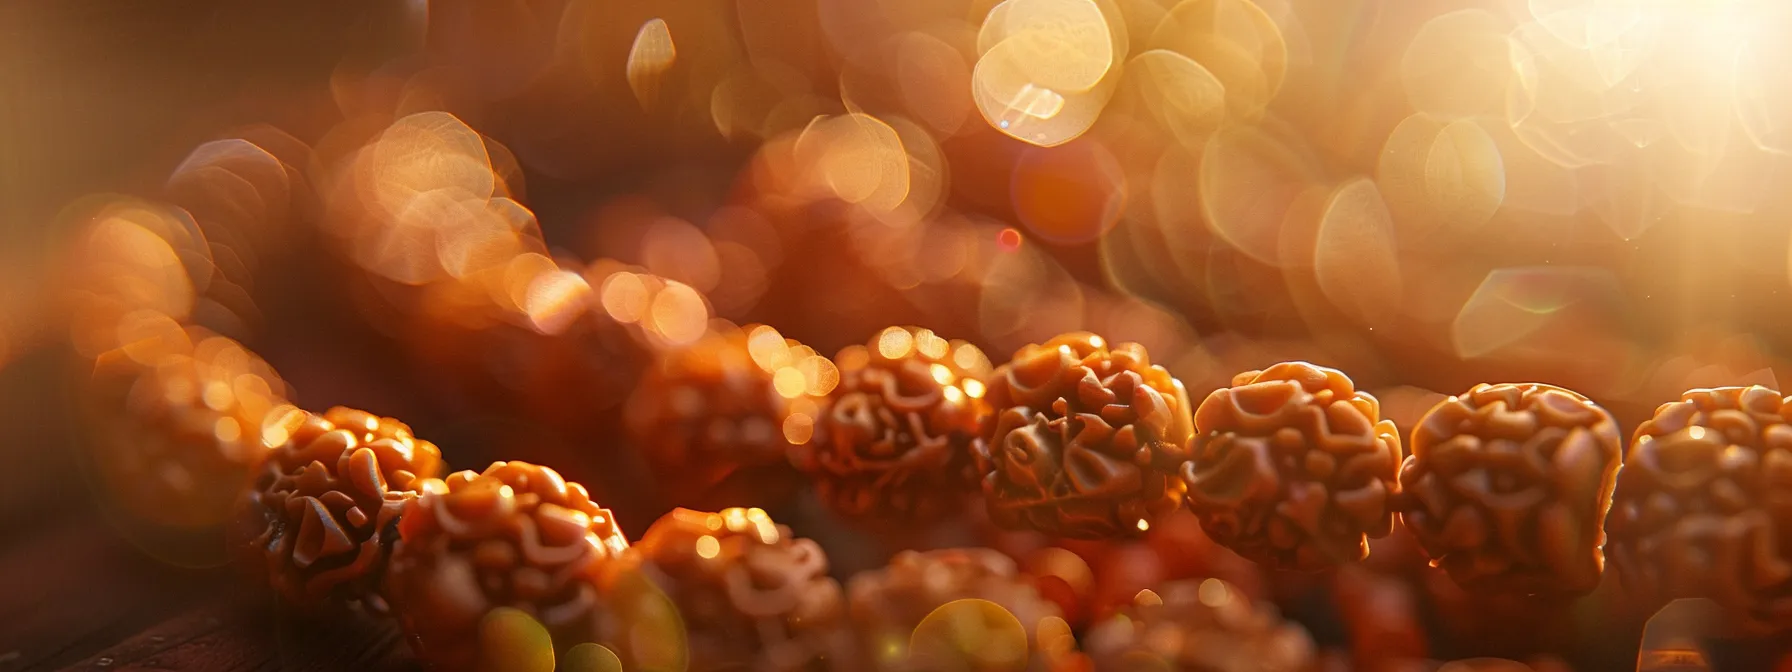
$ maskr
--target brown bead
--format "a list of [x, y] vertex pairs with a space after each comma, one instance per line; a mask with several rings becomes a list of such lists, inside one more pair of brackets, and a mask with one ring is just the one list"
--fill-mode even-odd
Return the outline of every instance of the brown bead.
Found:
[[1196, 434], [1183, 473], [1189, 505], [1210, 537], [1246, 558], [1275, 569], [1316, 570], [1367, 557], [1369, 539], [1388, 535], [1394, 523], [1389, 497], [1398, 490], [1396, 474], [1403, 453], [1394, 423], [1381, 417], [1375, 397], [1355, 389], [1351, 380], [1339, 371], [1302, 362], [1288, 362], [1235, 376], [1230, 387], [1213, 391], [1195, 412]]
[[977, 347], [961, 341], [947, 341], [929, 330], [910, 327], [890, 327], [863, 346], [850, 346], [834, 358], [841, 379], [832, 402], [821, 418], [814, 441], [791, 446], [791, 462], [810, 479], [822, 501], [835, 511], [850, 517], [882, 521], [933, 520], [958, 510], [966, 493], [975, 491], [977, 480], [971, 447], [990, 413], [985, 384], [991, 370], [987, 359]]
[[400, 539], [392, 554], [383, 592], [415, 652], [427, 663], [450, 669], [468, 669], [479, 661], [477, 630], [482, 617], [493, 608], [512, 607], [538, 620], [551, 636], [555, 649], [563, 651], [582, 643], [599, 641], [604, 613], [597, 585], [599, 570], [629, 547], [609, 512], [593, 503], [583, 485], [565, 482], [553, 469], [521, 462], [495, 462], [482, 473], [461, 470], [444, 480], [424, 480], [416, 488], [423, 493], [399, 520]]
[[174, 330], [161, 336], [153, 348], [141, 342], [102, 354], [84, 391], [88, 423], [92, 433], [88, 452], [103, 499], [127, 519], [180, 529], [223, 529], [233, 504], [270, 448], [261, 430], [265, 418], [285, 401], [286, 388], [269, 365], [234, 341], [196, 329]]
[[833, 363], [767, 327], [755, 327], [745, 331], [729, 328], [710, 333], [691, 346], [666, 352], [647, 373], [624, 407], [626, 428], [652, 470], [660, 490], [670, 504], [715, 509], [736, 505], [773, 504], [794, 492], [799, 481], [787, 457], [787, 448], [812, 439], [815, 421], [822, 413], [819, 395], [830, 391], [837, 380]]
[[1410, 454], [1399, 475], [1405, 496], [1401, 517], [1432, 561], [1470, 592], [1530, 594], [1583, 594], [1597, 587], [1603, 571], [1603, 525], [1623, 451], [1616, 423], [1609, 413], [1578, 393], [1551, 385], [1531, 384], [1479, 384], [1461, 396], [1448, 398], [1429, 411], [1412, 430]]
[[[629, 590], [628, 581], [644, 577], [662, 592], [681, 617], [691, 670], [815, 671], [860, 669], [840, 585], [828, 575], [828, 560], [822, 548], [812, 540], [797, 538], [758, 509], [731, 508], [714, 514], [679, 508], [662, 517], [643, 535], [621, 562], [609, 564], [604, 573], [605, 592], [617, 601]], [[658, 642], [644, 648], [626, 629], [607, 638], [629, 669], [663, 669], [654, 659]], [[626, 628], [635, 625], [628, 612], [621, 612], [617, 622]]]
[[885, 568], [862, 572], [852, 577], [846, 584], [850, 613], [862, 647], [877, 670], [926, 670], [928, 662], [911, 658], [911, 653], [924, 656], [935, 651], [913, 652], [909, 649], [913, 632], [942, 606], [962, 600], [978, 600], [982, 611], [1004, 611], [1018, 621], [1027, 642], [1038, 642], [1038, 627], [1047, 620], [1063, 621], [1058, 606], [1041, 596], [1027, 577], [1020, 575], [1012, 558], [990, 549], [974, 548], [899, 552]]
[[600, 261], [579, 275], [543, 257], [530, 255], [461, 280], [428, 286], [421, 302], [422, 317], [404, 322], [408, 341], [406, 351], [429, 382], [459, 407], [505, 410], [572, 435], [589, 430], [597, 412], [617, 408], [637, 382], [660, 343], [639, 325], [642, 316], [630, 313], [614, 314], [603, 307], [602, 294], [606, 281], [657, 289], [666, 283], [652, 276], [620, 270], [615, 263]]
[[1709, 597], [1732, 611], [1745, 626], [1773, 630], [1792, 627], [1792, 562], [1787, 544], [1792, 535], [1792, 418], [1792, 401], [1773, 390], [1755, 386], [1690, 390], [1678, 401], [1660, 405], [1653, 417], [1637, 428], [1619, 477], [1606, 527], [1608, 553], [1627, 591], [1657, 601], [1683, 597]]
[[1313, 668], [1316, 648], [1306, 630], [1281, 618], [1272, 605], [1256, 605], [1228, 583], [1215, 579], [1168, 582], [1154, 591], [1141, 591], [1130, 606], [1115, 617], [1093, 627], [1085, 638], [1086, 649], [1098, 670], [1171, 670], [1177, 672], [1297, 672]]
[[[437, 477], [442, 467], [439, 450], [431, 443], [414, 438], [409, 427], [395, 420], [340, 406], [319, 415], [287, 407], [281, 416], [270, 420], [265, 431], [270, 442], [280, 441], [264, 463], [255, 486], [242, 501], [238, 516], [248, 544], [275, 591], [296, 605], [315, 606], [330, 600], [358, 601], [375, 596], [391, 547], [397, 541], [397, 520], [419, 495], [420, 480]], [[373, 599], [371, 607], [383, 610], [383, 604]]]
[[983, 475], [983, 491], [991, 518], [1004, 527], [1034, 529], [1061, 537], [1091, 539], [1141, 534], [1159, 517], [1175, 510], [1184, 488], [1174, 472], [1186, 458], [1185, 445], [1192, 430], [1186, 389], [1162, 367], [1151, 365], [1142, 345], [1127, 343], [1110, 348], [1100, 336], [1081, 332], [1062, 335], [1045, 343], [1026, 346], [992, 376], [987, 397], [996, 411], [986, 441], [977, 445], [978, 466]]

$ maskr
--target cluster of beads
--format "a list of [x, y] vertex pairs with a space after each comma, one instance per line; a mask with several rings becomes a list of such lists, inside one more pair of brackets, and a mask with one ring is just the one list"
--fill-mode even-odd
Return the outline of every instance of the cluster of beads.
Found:
[[[292, 406], [274, 369], [236, 341], [193, 324], [202, 307], [236, 305], [228, 285], [184, 261], [204, 257], [204, 227], [145, 203], [100, 210], [76, 249], [86, 262], [73, 287], [77, 348], [93, 365], [81, 395], [94, 428], [89, 461], [110, 505], [151, 528], [216, 533], [285, 601], [312, 608], [346, 604], [395, 618], [422, 660], [449, 669], [479, 668], [492, 615], [527, 617], [547, 633], [559, 655], [583, 659], [600, 643], [632, 669], [946, 669], [969, 657], [978, 669], [1074, 669], [1153, 657], [1184, 669], [1303, 668], [1313, 645], [1223, 583], [1173, 584], [1139, 596], [1118, 622], [1096, 625], [1080, 652], [1061, 605], [1040, 595], [1007, 557], [983, 548], [910, 553], [842, 585], [828, 576], [826, 553], [756, 509], [808, 484], [831, 511], [860, 524], [933, 522], [979, 496], [996, 524], [1070, 540], [1139, 536], [1185, 507], [1213, 540], [1270, 569], [1316, 571], [1359, 560], [1401, 520], [1435, 564], [1469, 592], [1576, 595], [1599, 585], [1608, 553], [1629, 589], [1656, 598], [1708, 596], [1762, 631], [1792, 627], [1792, 399], [1762, 387], [1692, 390], [1637, 429], [1626, 455], [1615, 419], [1582, 394], [1543, 384], [1484, 384], [1437, 404], [1403, 440], [1376, 400], [1338, 370], [1292, 361], [1240, 374], [1194, 404], [1186, 387], [1137, 345], [1074, 332], [1022, 348], [998, 367], [975, 346], [916, 327], [891, 327], [829, 359], [769, 328], [699, 321], [701, 333], [620, 328], [638, 302], [686, 296], [690, 288], [621, 270], [596, 283], [536, 252], [532, 230], [509, 261], [420, 292], [381, 290], [416, 313], [449, 315], [483, 295], [475, 279], [528, 280], [509, 317], [472, 320], [468, 334], [504, 328], [518, 338], [503, 368], [554, 381], [567, 374], [541, 342], [640, 366], [570, 398], [624, 408], [625, 428], [668, 503], [717, 511], [673, 510], [632, 545], [585, 488], [547, 467], [514, 460], [446, 475], [441, 451], [396, 420], [341, 407], [317, 415]], [[594, 297], [614, 299], [609, 323], [588, 310], [567, 315], [530, 297]], [[967, 628], [989, 635], [981, 647], [957, 639]]]

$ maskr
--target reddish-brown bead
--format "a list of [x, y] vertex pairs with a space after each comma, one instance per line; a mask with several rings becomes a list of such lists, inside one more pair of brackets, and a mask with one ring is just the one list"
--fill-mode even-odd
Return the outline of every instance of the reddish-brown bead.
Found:
[[1312, 638], [1299, 625], [1283, 620], [1271, 604], [1255, 604], [1233, 586], [1217, 579], [1175, 581], [1138, 594], [1132, 605], [1115, 617], [1095, 626], [1085, 638], [1086, 648], [1098, 670], [1158, 669], [1194, 672], [1300, 672], [1312, 668], [1316, 652]]
[[842, 516], [883, 521], [932, 520], [957, 510], [967, 493], [974, 492], [978, 481], [971, 446], [991, 411], [984, 392], [991, 365], [981, 351], [966, 342], [945, 340], [928, 330], [909, 327], [890, 327], [863, 346], [850, 346], [834, 358], [841, 381], [812, 441], [791, 446], [791, 462], [810, 479], [822, 501]]
[[1615, 488], [1607, 524], [1607, 552], [1627, 590], [1645, 600], [1662, 601], [1682, 597], [1708, 597], [1728, 608], [1744, 626], [1772, 631], [1792, 626], [1792, 500], [1792, 401], [1777, 391], [1758, 386], [1692, 390], [1657, 409], [1653, 417], [1637, 428]]
[[[432, 444], [415, 438], [403, 422], [340, 406], [319, 415], [287, 407], [280, 417], [271, 418], [264, 431], [270, 442], [279, 441], [262, 466], [260, 477], [239, 506], [238, 529], [255, 565], [283, 598], [300, 605], [316, 606], [331, 600], [359, 601], [375, 597], [392, 545], [397, 541], [397, 520], [420, 494], [417, 488], [422, 480], [437, 477], [442, 467], [439, 450]], [[376, 598], [372, 600], [376, 610], [384, 607]]]
[[[744, 331], [731, 328], [716, 330], [689, 346], [668, 351], [648, 371], [625, 405], [625, 426], [655, 478], [655, 485], [669, 504], [714, 509], [748, 505], [770, 505], [794, 493], [800, 481], [786, 454], [791, 445], [811, 441], [824, 399], [810, 392], [828, 392], [838, 380], [812, 381], [805, 371], [834, 373], [832, 363], [764, 326]], [[786, 375], [786, 388], [779, 387], [778, 375]], [[801, 378], [793, 388], [788, 379], [792, 374]]]
[[467, 669], [479, 661], [477, 630], [481, 617], [496, 607], [513, 607], [537, 619], [547, 630], [557, 651], [600, 639], [605, 613], [597, 583], [602, 567], [628, 548], [609, 511], [594, 504], [583, 486], [565, 481], [553, 469], [521, 462], [496, 462], [481, 473], [460, 471], [442, 480], [424, 480], [418, 488], [423, 494], [399, 521], [400, 539], [392, 554], [383, 591], [414, 651], [426, 662], [450, 669]]
[[1041, 596], [1029, 578], [1020, 574], [1013, 560], [995, 550], [979, 548], [900, 552], [882, 569], [861, 572], [848, 580], [847, 593], [851, 617], [863, 650], [872, 659], [873, 669], [907, 672], [927, 670], [910, 655], [911, 636], [922, 622], [944, 605], [966, 599], [988, 603], [984, 608], [1004, 610], [1020, 623], [1028, 642], [1037, 642], [1041, 622], [1052, 618], [1062, 623], [1062, 615], [1057, 605]]
[[1401, 518], [1429, 557], [1465, 589], [1480, 592], [1535, 594], [1581, 594], [1596, 588], [1604, 569], [1604, 523], [1621, 458], [1621, 439], [1613, 416], [1582, 395], [1560, 387], [1534, 384], [1482, 384], [1436, 405], [1412, 430], [1410, 454], [1399, 475], [1405, 496]]
[[1365, 558], [1368, 539], [1386, 536], [1394, 525], [1390, 497], [1399, 490], [1395, 475], [1402, 459], [1401, 442], [1392, 421], [1381, 418], [1376, 398], [1358, 390], [1343, 372], [1302, 362], [1289, 362], [1235, 376], [1230, 387], [1213, 391], [1195, 412], [1196, 435], [1183, 473], [1189, 505], [1211, 539], [1260, 564], [1279, 569], [1315, 570]]
[[815, 541], [795, 537], [788, 528], [774, 523], [761, 509], [730, 508], [713, 514], [678, 508], [664, 516], [645, 532], [622, 561], [607, 565], [602, 582], [621, 630], [611, 633], [606, 643], [617, 651], [630, 669], [661, 669], [667, 666], [665, 642], [642, 642], [642, 623], [652, 615], [640, 602], [648, 583], [654, 598], [662, 596], [678, 615], [690, 670], [750, 670], [762, 672], [814, 672], [864, 669], [858, 660], [840, 584], [829, 576], [827, 555]]
[[185, 530], [222, 529], [234, 504], [271, 448], [261, 431], [264, 420], [285, 402], [286, 388], [270, 366], [235, 341], [195, 329], [175, 330], [160, 336], [154, 346], [141, 342], [102, 354], [84, 391], [91, 436], [88, 455], [105, 502], [116, 508], [125, 519]]
[[1103, 338], [1090, 333], [1069, 333], [1040, 344], [1026, 346], [992, 376], [987, 397], [995, 411], [986, 441], [978, 443], [978, 466], [983, 475], [983, 490], [991, 518], [1004, 527], [1034, 529], [1061, 537], [1094, 539], [1141, 534], [1153, 521], [1176, 509], [1184, 488], [1175, 471], [1186, 458], [1186, 443], [1192, 430], [1187, 392], [1164, 368], [1151, 365], [1143, 346], [1131, 343], [1110, 347]]

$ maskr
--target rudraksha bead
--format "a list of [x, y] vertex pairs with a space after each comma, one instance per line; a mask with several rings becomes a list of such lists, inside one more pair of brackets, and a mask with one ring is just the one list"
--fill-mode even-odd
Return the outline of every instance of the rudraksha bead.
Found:
[[791, 446], [791, 462], [810, 479], [822, 501], [837, 512], [850, 517], [885, 521], [931, 520], [959, 509], [965, 494], [976, 490], [977, 478], [971, 447], [990, 412], [985, 394], [990, 365], [983, 353], [971, 344], [943, 339], [929, 330], [910, 327], [891, 327], [879, 333], [866, 346], [849, 346], [834, 358], [841, 378], [833, 401], [823, 414], [814, 441]]
[[1402, 458], [1401, 443], [1393, 422], [1381, 418], [1375, 397], [1355, 389], [1351, 380], [1339, 371], [1302, 362], [1289, 362], [1235, 376], [1230, 387], [1213, 391], [1195, 412], [1196, 435], [1183, 473], [1189, 505], [1213, 540], [1260, 564], [1277, 569], [1316, 570], [1364, 558], [1368, 552], [1367, 539], [1383, 537], [1392, 530], [1394, 514], [1389, 497], [1397, 491], [1396, 473]]
[[1301, 626], [1283, 620], [1272, 605], [1255, 605], [1233, 586], [1217, 579], [1174, 581], [1152, 591], [1142, 591], [1122, 614], [1095, 626], [1086, 637], [1086, 650], [1099, 670], [1172, 670], [1176, 672], [1304, 672], [1314, 666], [1315, 644]]
[[824, 395], [837, 383], [837, 373], [831, 361], [761, 325], [745, 331], [728, 327], [712, 332], [688, 347], [667, 351], [647, 373], [624, 407], [628, 435], [641, 450], [667, 503], [709, 509], [778, 502], [796, 490], [799, 480], [786, 454], [790, 445], [810, 442]]
[[1658, 408], [1653, 417], [1636, 428], [1624, 467], [1619, 475], [1606, 528], [1609, 555], [1627, 590], [1650, 601], [1685, 597], [1709, 597], [1739, 617], [1740, 625], [1775, 631], [1792, 625], [1792, 452], [1792, 403], [1770, 388], [1753, 386], [1693, 390]]
[[1432, 561], [1468, 591], [1521, 594], [1582, 594], [1596, 588], [1603, 571], [1603, 526], [1623, 451], [1616, 423], [1610, 414], [1579, 393], [1546, 384], [1478, 384], [1464, 395], [1448, 398], [1431, 409], [1411, 432], [1410, 454], [1400, 471], [1400, 484], [1406, 495], [1401, 517]]
[[236, 499], [252, 480], [253, 470], [271, 449], [260, 430], [268, 414], [285, 402], [286, 388], [270, 366], [235, 341], [196, 329], [165, 333], [151, 355], [132, 345], [100, 355], [86, 389], [92, 439], [89, 454], [104, 499], [126, 517], [172, 528], [222, 530]]
[[437, 477], [442, 467], [439, 450], [432, 443], [414, 438], [409, 427], [395, 420], [340, 406], [319, 415], [287, 407], [280, 417], [270, 418], [264, 431], [270, 443], [278, 442], [261, 469], [261, 476], [243, 501], [242, 519], [254, 557], [277, 593], [297, 605], [315, 606], [330, 600], [360, 601], [367, 598], [376, 611], [385, 608], [375, 596], [388, 556], [398, 536], [396, 526], [402, 513], [419, 495], [420, 480]]
[[977, 444], [978, 469], [983, 473], [983, 491], [991, 518], [1003, 527], [1034, 529], [1061, 537], [1091, 539], [1143, 533], [1153, 520], [1176, 509], [1184, 488], [1175, 471], [1186, 458], [1186, 443], [1192, 431], [1186, 389], [1162, 367], [1151, 365], [1144, 347], [1130, 342], [1110, 348], [1100, 336], [1080, 332], [1061, 335], [1043, 344], [1027, 345], [992, 375], [987, 396], [995, 411], [987, 441]]
[[[613, 262], [598, 261], [581, 274], [540, 256], [530, 255], [455, 283], [440, 283], [428, 287], [421, 304], [422, 316], [405, 324], [409, 336], [407, 351], [421, 371], [455, 409], [501, 409], [574, 436], [593, 430], [593, 421], [621, 405], [664, 342], [642, 327], [646, 307], [669, 283], [651, 275], [618, 270]], [[606, 285], [612, 288], [613, 309], [603, 301]]]
[[558, 651], [599, 640], [604, 612], [596, 581], [601, 568], [628, 548], [609, 511], [594, 504], [583, 486], [565, 481], [553, 469], [521, 462], [495, 462], [482, 473], [461, 470], [444, 480], [425, 480], [416, 488], [423, 493], [400, 519], [398, 544], [393, 550], [384, 585], [385, 595], [415, 653], [425, 662], [448, 669], [467, 669], [480, 659], [476, 632], [481, 618], [491, 609], [510, 606], [536, 618], [548, 630]]
[[[714, 514], [676, 508], [650, 527], [620, 562], [613, 563], [604, 571], [606, 594], [621, 595], [626, 589], [611, 589], [639, 574], [656, 586], [676, 608], [682, 622], [689, 653], [688, 669], [697, 672], [729, 670], [811, 672], [860, 669], [840, 585], [828, 575], [827, 555], [813, 540], [795, 538], [787, 527], [775, 524], [761, 509], [730, 508]], [[638, 650], [640, 638], [619, 632], [608, 638], [630, 669], [660, 669], [649, 661], [654, 654]]]
[[1037, 642], [1037, 629], [1042, 619], [1063, 618], [1057, 605], [1041, 596], [1029, 579], [1019, 574], [1011, 558], [989, 548], [935, 550], [927, 552], [905, 551], [895, 556], [885, 568], [858, 573], [847, 582], [847, 593], [851, 617], [863, 650], [873, 659], [874, 669], [910, 671], [922, 662], [910, 659], [911, 634], [932, 612], [949, 603], [969, 599], [985, 601], [1003, 609], [1017, 619], [1026, 633], [1026, 642]]

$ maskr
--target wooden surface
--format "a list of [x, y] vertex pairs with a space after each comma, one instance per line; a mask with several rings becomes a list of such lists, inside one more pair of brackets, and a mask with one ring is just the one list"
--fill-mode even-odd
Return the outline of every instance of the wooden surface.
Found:
[[416, 667], [393, 627], [367, 618], [310, 619], [282, 611], [266, 595], [247, 590], [241, 578], [221, 570], [185, 570], [161, 565], [129, 546], [90, 510], [72, 518], [45, 525], [21, 539], [9, 539], [0, 560], [0, 672], [20, 670], [174, 670], [194, 672], [264, 670], [410, 670]]
[[31, 670], [177, 670], [195, 672], [262, 670], [296, 671], [413, 670], [417, 668], [392, 626], [366, 618], [308, 619], [282, 611], [266, 593], [254, 591], [254, 584], [230, 571], [182, 569], [154, 560], [125, 539], [98, 511], [71, 456], [75, 445], [60, 381], [68, 374], [54, 349], [30, 355], [0, 368], [0, 496], [0, 672]]

